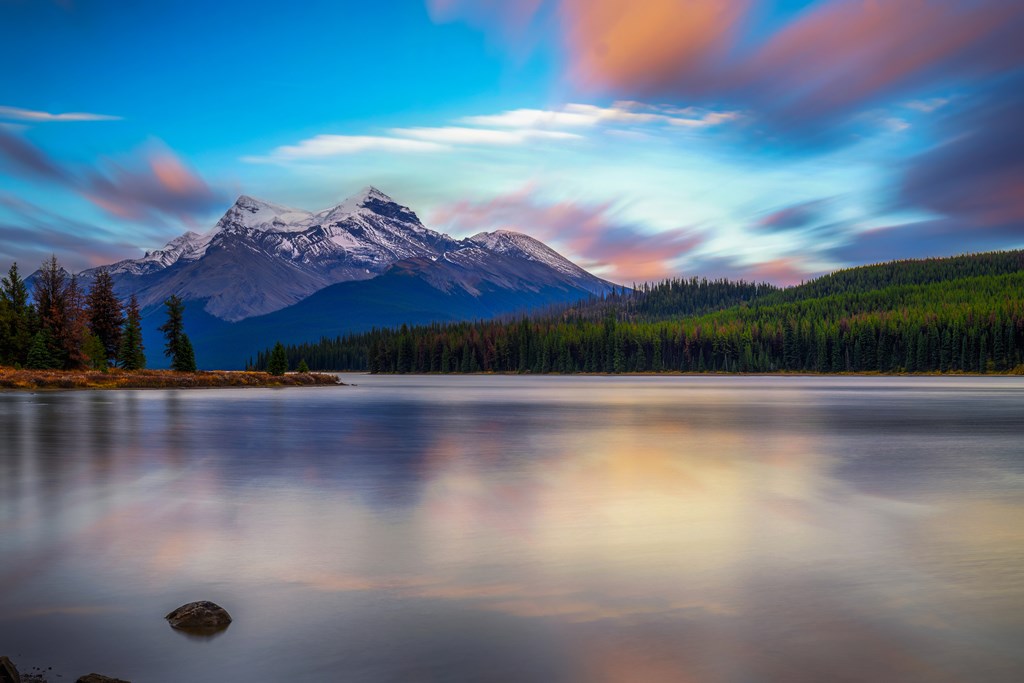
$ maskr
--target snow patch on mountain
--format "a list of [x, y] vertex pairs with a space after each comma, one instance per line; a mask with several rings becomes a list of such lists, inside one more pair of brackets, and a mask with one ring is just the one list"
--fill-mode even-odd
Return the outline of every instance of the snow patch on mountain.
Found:
[[491, 232], [482, 232], [472, 236], [468, 240], [479, 245], [494, 253], [511, 255], [545, 264], [561, 273], [574, 277], [585, 277], [589, 275], [586, 271], [573, 263], [540, 241], [522, 233], [501, 229]]
[[[155, 305], [174, 292], [187, 300], [205, 300], [205, 311], [224, 320], [238, 320], [279, 310], [330, 284], [373, 278], [400, 262], [422, 260], [421, 265], [450, 263], [457, 270], [424, 274], [436, 286], [447, 288], [452, 280], [476, 296], [478, 282], [485, 281], [504, 289], [530, 292], [546, 286], [567, 286], [596, 293], [607, 291], [610, 284], [586, 272], [542, 243], [521, 233], [500, 230], [459, 240], [425, 227], [415, 213], [374, 187], [367, 187], [332, 208], [310, 212], [242, 195], [205, 235], [190, 231], [138, 259], [129, 259], [109, 266], [119, 292], [137, 292], [143, 307]], [[96, 268], [82, 275], [92, 276]]]

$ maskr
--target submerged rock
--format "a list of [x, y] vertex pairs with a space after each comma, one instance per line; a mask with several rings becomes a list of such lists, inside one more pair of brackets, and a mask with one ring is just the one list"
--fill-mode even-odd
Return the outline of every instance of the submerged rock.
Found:
[[131, 683], [128, 681], [110, 677], [94, 673], [89, 674], [78, 678], [76, 683]]
[[17, 669], [8, 657], [4, 656], [0, 656], [0, 683], [21, 683], [21, 678]]
[[199, 601], [183, 605], [171, 612], [165, 617], [173, 628], [194, 633], [215, 633], [227, 628], [232, 621], [231, 617], [224, 608], [210, 601]]

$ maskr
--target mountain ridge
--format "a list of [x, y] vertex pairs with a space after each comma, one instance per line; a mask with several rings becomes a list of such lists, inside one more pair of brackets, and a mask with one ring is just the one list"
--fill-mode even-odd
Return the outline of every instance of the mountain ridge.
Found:
[[[426, 278], [444, 288], [463, 287], [472, 294], [478, 291], [472, 283], [496, 268], [503, 273], [498, 286], [547, 287], [558, 289], [567, 284], [586, 293], [598, 294], [611, 290], [612, 284], [590, 274], [541, 242], [523, 234], [505, 230], [458, 239], [424, 226], [415, 212], [375, 187], [368, 186], [336, 205], [317, 211], [295, 208], [242, 194], [206, 234], [190, 231], [137, 259], [126, 259], [104, 267], [115, 277], [115, 292], [124, 297], [135, 292], [143, 309], [153, 308], [173, 293], [187, 301], [201, 301], [205, 311], [220, 319], [233, 322], [287, 308], [331, 284], [375, 278], [402, 261], [425, 258], [439, 263], [438, 270], [445, 270], [444, 262], [456, 262], [464, 267], [463, 277], [454, 279], [451, 270]], [[532, 284], [523, 278], [509, 277], [508, 260], [518, 260], [537, 282]], [[83, 279], [93, 278], [99, 267], [81, 272]], [[501, 267], [492, 267], [495, 260], [504, 262]], [[474, 263], [480, 272], [469, 273]], [[534, 267], [541, 263], [547, 271]]]

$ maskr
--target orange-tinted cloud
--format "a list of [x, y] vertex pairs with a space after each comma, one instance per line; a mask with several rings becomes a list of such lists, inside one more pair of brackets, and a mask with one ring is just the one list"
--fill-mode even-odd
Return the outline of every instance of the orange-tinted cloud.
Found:
[[643, 93], [660, 89], [664, 84], [686, 79], [698, 79], [717, 60], [723, 59], [736, 39], [737, 29], [750, 4], [749, 0], [647, 0], [640, 2], [625, 0], [562, 0], [560, 4], [564, 43], [568, 53], [570, 76], [579, 84], [590, 87], [607, 87]]
[[[550, 0], [565, 58], [564, 75], [578, 88], [622, 96], [691, 101], [695, 98], [748, 108], [774, 127], [799, 133], [826, 127], [890, 99], [1000, 75], [1024, 64], [1024, 3], [1001, 0], [822, 0], [772, 26], [760, 20], [767, 15], [751, 0]], [[534, 0], [528, 3], [458, 0], [431, 0], [448, 19], [460, 18], [492, 29], [531, 26], [528, 19], [545, 15]], [[514, 7], [523, 12], [518, 23], [508, 20]]]
[[700, 235], [685, 228], [656, 232], [648, 232], [619, 219], [610, 204], [588, 204], [571, 201], [547, 202], [535, 195], [532, 187], [528, 187], [484, 202], [457, 202], [437, 209], [432, 220], [454, 232], [472, 232], [497, 229], [507, 229], [523, 232], [543, 241], [549, 241], [568, 252], [570, 258], [612, 280], [624, 283], [660, 279], [676, 273], [674, 262], [698, 246], [703, 241]]

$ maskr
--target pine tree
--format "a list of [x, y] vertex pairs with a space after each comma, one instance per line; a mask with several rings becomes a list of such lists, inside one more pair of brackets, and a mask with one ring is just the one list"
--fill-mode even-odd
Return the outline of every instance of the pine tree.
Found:
[[184, 305], [181, 299], [175, 294], [164, 301], [167, 315], [167, 321], [157, 329], [165, 335], [166, 342], [164, 356], [171, 358], [171, 368], [177, 371], [187, 372], [195, 370], [194, 353], [190, 342], [184, 332], [184, 324], [183, 319]]
[[53, 338], [48, 329], [42, 328], [34, 337], [27, 356], [26, 367], [33, 369], [60, 369], [63, 365], [63, 358], [55, 351]]
[[126, 318], [121, 336], [117, 359], [118, 364], [121, 368], [131, 371], [143, 369], [146, 365], [142, 336], [140, 311], [136, 296], [132, 293], [126, 311]]
[[288, 369], [288, 362], [286, 352], [284, 347], [279, 340], [273, 348], [267, 366], [267, 372], [272, 375], [280, 376], [285, 374]]
[[106, 269], [101, 269], [96, 275], [87, 298], [87, 302], [90, 330], [102, 343], [106, 353], [107, 360], [112, 362], [117, 358], [123, 325], [125, 321], [122, 306], [113, 291], [113, 279]]
[[12, 263], [7, 276], [0, 280], [0, 308], [4, 309], [4, 314], [0, 319], [0, 363], [8, 363], [14, 365], [25, 364], [33, 340], [35, 317], [33, 308], [29, 303], [29, 297], [26, 284], [19, 274], [17, 263]]
[[172, 360], [172, 370], [179, 372], [196, 372], [197, 370], [193, 346], [187, 334], [182, 333], [179, 343], [178, 351], [174, 356]]
[[91, 332], [86, 332], [84, 340], [82, 344], [82, 351], [88, 365], [92, 370], [101, 370], [106, 371], [108, 367], [108, 363], [106, 350], [100, 338]]
[[298, 366], [297, 371], [298, 373], [307, 374], [310, 372], [310, 369], [305, 359], [306, 358], [302, 358]]
[[[36, 301], [40, 328], [46, 331], [52, 360], [60, 367], [64, 366], [68, 359], [66, 354], [70, 323], [68, 312], [68, 281], [64, 270], [60, 266], [55, 256], [51, 256], [41, 267], [34, 289], [34, 297]], [[35, 339], [32, 346], [36, 346]]]
[[88, 319], [85, 307], [85, 296], [76, 276], [72, 276], [68, 284], [66, 295], [65, 317], [66, 321], [65, 336], [59, 340], [65, 355], [65, 368], [78, 368], [85, 367], [88, 361], [83, 349], [83, 345], [88, 333]]

